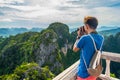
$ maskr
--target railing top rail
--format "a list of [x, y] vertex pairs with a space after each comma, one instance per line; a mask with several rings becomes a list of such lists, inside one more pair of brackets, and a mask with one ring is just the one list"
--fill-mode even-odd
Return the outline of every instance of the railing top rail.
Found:
[[101, 59], [102, 57], [102, 59], [106, 59], [117, 62], [120, 62], [120, 54], [118, 53], [107, 52], [103, 52], [102, 55]]
[[68, 75], [69, 77], [72, 72], [73, 74], [71, 76], [75, 75], [77, 71], [77, 67], [79, 63], [79, 60], [76, 62], [71, 66], [62, 72], [52, 80], [67, 80], [65, 79]]

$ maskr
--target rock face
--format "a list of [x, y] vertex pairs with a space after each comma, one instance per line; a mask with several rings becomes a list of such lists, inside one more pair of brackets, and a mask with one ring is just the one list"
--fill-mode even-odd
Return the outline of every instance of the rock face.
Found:
[[53, 60], [54, 56], [52, 57], [51, 58], [52, 54], [50, 54], [55, 52], [55, 49], [57, 49], [57, 46], [55, 44], [49, 43], [47, 46], [42, 43], [41, 42], [39, 49], [37, 50], [37, 54], [36, 58], [37, 58], [40, 66], [44, 64], [47, 59], [48, 61], [49, 58], [47, 57], [50, 57], [50, 63], [51, 62], [55, 61]]
[[48, 29], [52, 29], [58, 36], [58, 42], [60, 49], [61, 47], [61, 51], [65, 56], [67, 53], [67, 51], [69, 47], [68, 46], [68, 40], [70, 36], [69, 31], [69, 29], [67, 25], [59, 22], [55, 22], [55, 23], [50, 24], [48, 28]]
[[66, 47], [62, 47], [61, 50], [64, 54], [66, 57], [66, 55], [68, 51], [68, 49], [72, 49], [73, 44], [71, 43], [63, 45]]
[[59, 62], [61, 62], [61, 58], [60, 60], [58, 56], [59, 54], [59, 49], [57, 41], [57, 37], [56, 33], [52, 30], [48, 30], [44, 31], [41, 35], [43, 36], [41, 36], [42, 38], [41, 39], [41, 43], [39, 44], [39, 48], [37, 50], [35, 54], [36, 61], [39, 65], [39, 66], [43, 67], [41, 66], [47, 66], [45, 65], [49, 66], [50, 70], [54, 72], [56, 71], [57, 73], [56, 69], [58, 69], [58, 73], [61, 67], [62, 69], [62, 64]]

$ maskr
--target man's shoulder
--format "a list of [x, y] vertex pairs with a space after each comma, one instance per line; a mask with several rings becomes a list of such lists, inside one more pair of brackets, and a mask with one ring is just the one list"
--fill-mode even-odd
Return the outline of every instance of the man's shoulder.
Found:
[[83, 39], [88, 39], [89, 37], [89, 35], [84, 35], [80, 38]]
[[90, 39], [89, 35], [83, 35], [82, 37], [81, 35], [80, 41], [89, 41]]
[[[89, 34], [81, 36], [81, 39], [86, 39], [87, 40], [91, 39]], [[93, 37], [102, 39], [105, 38], [101, 35], [99, 34], [95, 34], [97, 35], [91, 35], [93, 38], [95, 38]]]
[[103, 40], [104, 38], [104, 36], [100, 34], [97, 34], [97, 38], [99, 38]]

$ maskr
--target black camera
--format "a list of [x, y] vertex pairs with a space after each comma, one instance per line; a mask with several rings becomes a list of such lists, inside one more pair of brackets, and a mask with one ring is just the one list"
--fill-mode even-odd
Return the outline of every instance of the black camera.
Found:
[[79, 35], [81, 36], [85, 34], [86, 34], [84, 27], [85, 26], [82, 26], [78, 28], [77, 31], [81, 30], [80, 31], [80, 34]]

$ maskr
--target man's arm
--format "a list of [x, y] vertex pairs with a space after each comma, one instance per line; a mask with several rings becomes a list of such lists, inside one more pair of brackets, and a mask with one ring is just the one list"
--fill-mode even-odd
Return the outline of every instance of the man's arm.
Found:
[[[73, 51], [76, 52], [80, 50], [80, 47], [79, 49], [77, 45], [79, 40], [81, 36], [83, 36], [85, 33], [83, 30], [84, 27], [83, 26], [80, 28], [79, 29], [77, 32], [77, 36], [78, 34], [75, 44], [74, 42]], [[84, 34], [80, 34], [83, 33], [84, 33]], [[81, 31], [82, 31], [82, 32], [81, 33]]]
[[78, 40], [78, 38], [74, 44], [73, 49], [74, 53], [75, 52], [79, 51], [79, 48], [77, 48]]

